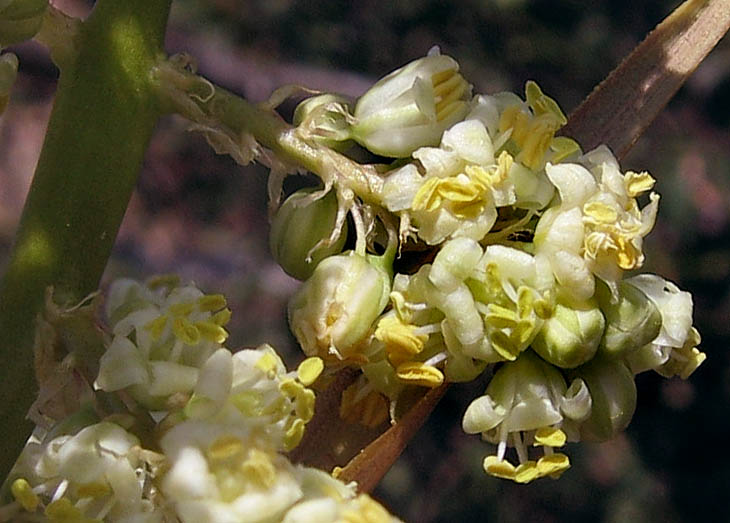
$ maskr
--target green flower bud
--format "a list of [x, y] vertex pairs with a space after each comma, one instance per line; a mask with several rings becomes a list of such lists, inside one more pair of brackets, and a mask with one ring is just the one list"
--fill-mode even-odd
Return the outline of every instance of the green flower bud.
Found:
[[458, 72], [458, 63], [450, 57], [438, 53], [437, 49], [427, 56], [414, 61], [382, 78], [358, 100], [354, 112], [355, 121], [352, 127], [352, 138], [372, 152], [385, 156], [398, 158], [407, 157], [418, 148], [425, 146], [438, 146], [444, 131], [463, 119], [468, 111], [468, 101], [471, 96], [471, 87]]
[[48, 4], [48, 0], [16, 0], [8, 2], [0, 2], [0, 47], [8, 46], [32, 38], [40, 29]]
[[306, 355], [329, 358], [333, 355], [340, 359], [356, 356], [359, 344], [364, 341], [373, 324], [388, 303], [392, 277], [393, 248], [380, 257], [350, 252], [327, 258], [318, 265], [311, 276], [290, 300], [288, 311], [290, 327]]
[[613, 303], [611, 291], [605, 283], [597, 278], [596, 283], [596, 297], [606, 320], [606, 328], [598, 349], [599, 354], [612, 358], [621, 358], [655, 339], [659, 333], [662, 325], [662, 320], [658, 309], [650, 299], [640, 290], [626, 281], [620, 281], [618, 288], [618, 301]]
[[335, 230], [338, 205], [336, 195], [333, 190], [317, 200], [313, 195], [314, 189], [309, 188], [300, 190], [289, 196], [276, 213], [271, 223], [270, 238], [270, 249], [274, 258], [287, 274], [302, 281], [310, 277], [320, 261], [328, 257], [341, 252], [347, 237], [347, 227], [346, 222], [337, 236], [331, 241]]
[[637, 393], [632, 372], [622, 362], [600, 359], [596, 359], [576, 370], [577, 376], [583, 379], [587, 385], [592, 399], [592, 405], [590, 417], [580, 427], [581, 438], [596, 441], [604, 441], [610, 439], [627, 427], [634, 413], [636, 407]]
[[6, 53], [1, 55], [0, 56], [0, 115], [3, 113], [9, 100], [11, 89], [16, 79], [18, 66], [18, 59], [13, 53]]
[[595, 301], [591, 299], [585, 302], [568, 304], [560, 301], [556, 304], [552, 317], [546, 320], [542, 328], [532, 342], [533, 349], [545, 360], [561, 368], [574, 368], [590, 360], [595, 354], [604, 331], [605, 321], [603, 316]]
[[306, 136], [323, 145], [339, 151], [344, 151], [354, 143], [350, 139], [350, 121], [351, 117], [348, 111], [349, 105], [349, 100], [342, 96], [334, 94], [324, 94], [304, 99], [296, 108], [293, 117], [293, 122]]

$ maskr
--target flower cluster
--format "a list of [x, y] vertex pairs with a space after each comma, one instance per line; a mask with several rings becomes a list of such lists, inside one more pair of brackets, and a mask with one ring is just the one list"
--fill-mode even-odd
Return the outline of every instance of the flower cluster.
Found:
[[164, 522], [223, 523], [284, 521], [290, 523], [353, 521], [388, 523], [399, 521], [366, 494], [357, 494], [356, 484], [345, 484], [322, 471], [290, 462], [285, 453], [300, 443], [305, 427], [314, 415], [315, 396], [310, 387], [324, 369], [320, 357], [305, 358], [294, 371], [288, 371], [276, 351], [268, 345], [232, 352], [223, 346], [228, 333], [223, 329], [231, 314], [222, 295], [206, 295], [193, 284], [182, 284], [174, 277], [156, 277], [144, 284], [131, 280], [118, 280], [111, 285], [105, 309], [110, 336], [99, 366], [93, 399], [46, 429], [37, 428], [13, 470], [7, 484], [11, 501], [0, 507], [0, 521], [12, 521], [160, 523]]
[[[473, 96], [455, 61], [434, 51], [385, 77], [354, 103], [337, 105], [338, 136], [359, 145], [341, 149], [354, 160], [370, 153], [395, 159], [387, 165], [376, 165], [377, 178], [360, 191], [357, 176], [344, 171], [319, 194], [354, 192], [346, 209], [330, 210], [330, 216], [351, 212], [355, 228], [355, 251], [334, 252], [313, 265], [289, 305], [290, 326], [306, 354], [323, 358], [327, 365], [360, 367], [364, 376], [342, 396], [342, 416], [373, 426], [389, 404], [392, 417], [405, 390], [473, 380], [487, 370], [494, 375], [484, 395], [473, 401], [463, 416], [463, 429], [496, 444], [496, 451], [483, 462], [487, 473], [525, 483], [541, 476], [556, 477], [570, 465], [567, 456], [555, 450], [569, 441], [610, 438], [628, 425], [636, 405], [635, 374], [648, 370], [686, 379], [706, 358], [697, 348], [700, 338], [692, 323], [692, 296], [655, 274], [626, 274], [643, 267], [643, 238], [653, 229], [660, 197], [652, 190], [656, 181], [646, 172], [623, 171], [606, 145], [584, 153], [576, 141], [556, 134], [567, 121], [558, 104], [530, 80], [522, 97], [509, 92]], [[332, 246], [342, 229], [330, 217], [328, 227], [307, 229], [292, 220], [289, 235], [297, 234], [300, 244]], [[303, 137], [317, 141], [316, 120], [299, 127]], [[513, 448], [516, 462], [507, 454]]]

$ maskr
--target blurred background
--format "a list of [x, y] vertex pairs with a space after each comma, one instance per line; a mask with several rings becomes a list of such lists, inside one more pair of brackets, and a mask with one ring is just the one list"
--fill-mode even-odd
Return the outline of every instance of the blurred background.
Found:
[[[524, 487], [486, 476], [480, 467], [487, 445], [460, 430], [461, 415], [472, 398], [484, 391], [484, 382], [453, 386], [375, 494], [399, 517], [412, 522], [461, 521], [730, 521], [730, 462], [722, 446], [730, 441], [730, 363], [726, 349], [730, 334], [730, 116], [730, 39], [724, 38], [622, 162], [624, 169], [650, 170], [662, 195], [658, 224], [647, 242], [645, 272], [657, 272], [695, 295], [695, 319], [709, 360], [686, 382], [647, 373], [637, 377], [639, 397], [635, 418], [625, 434], [608, 443], [571, 445], [566, 449], [574, 466], [558, 481], [542, 480]], [[569, 113], [679, 2], [613, 0], [587, 3], [577, 0], [352, 1], [344, 2], [277, 0], [174, 0], [167, 45], [169, 53], [188, 52], [199, 61], [199, 70], [213, 81], [256, 101], [265, 100], [273, 89], [287, 82], [357, 96], [379, 77], [427, 52], [433, 44], [457, 59], [475, 91], [489, 93], [507, 89], [521, 93], [526, 80], [533, 79]], [[233, 312], [230, 347], [271, 343], [294, 364], [300, 357], [286, 325], [285, 304], [298, 285], [272, 262], [267, 247], [266, 170], [259, 166], [239, 167], [230, 158], [216, 155], [201, 136], [186, 132], [186, 122], [172, 117], [160, 121], [104, 280], [124, 275], [142, 278], [158, 273], [176, 272], [211, 292], [225, 292]], [[41, 46], [25, 44], [13, 48], [22, 63], [10, 106], [0, 120], [0, 271], [4, 268], [50, 112], [57, 72]], [[57, 7], [83, 17], [93, 3], [79, 0], [56, 0]]]

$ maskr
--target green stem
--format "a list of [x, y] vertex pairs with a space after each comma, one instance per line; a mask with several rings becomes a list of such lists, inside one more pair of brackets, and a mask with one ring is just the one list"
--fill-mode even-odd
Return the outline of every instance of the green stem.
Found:
[[258, 143], [271, 150], [278, 158], [316, 174], [327, 184], [337, 180], [338, 186], [350, 189], [366, 203], [382, 205], [381, 191], [383, 180], [373, 165], [360, 164], [329, 148], [307, 139], [295, 128], [287, 123], [266, 104], [255, 105], [243, 98], [213, 84], [202, 77], [188, 71], [173, 60], [161, 62], [157, 72], [160, 99], [171, 110], [203, 126], [224, 132], [235, 141], [248, 134], [254, 137]]
[[80, 26], [74, 42], [75, 55], [62, 63], [57, 95], [43, 148], [21, 220], [10, 262], [0, 288], [0, 329], [2, 333], [3, 391], [0, 407], [0, 436], [4, 445], [0, 460], [0, 477], [5, 478], [26, 440], [31, 426], [23, 419], [35, 396], [31, 351], [35, 318], [40, 311], [45, 288], [54, 286], [54, 298], [60, 305], [78, 302], [97, 287], [134, 186], [148, 141], [160, 112], [153, 88], [152, 67], [159, 61], [171, 0], [99, 0], [89, 18]]

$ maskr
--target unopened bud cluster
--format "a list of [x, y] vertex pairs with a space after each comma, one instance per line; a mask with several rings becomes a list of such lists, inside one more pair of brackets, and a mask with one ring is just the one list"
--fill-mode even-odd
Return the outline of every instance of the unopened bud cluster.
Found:
[[[144, 284], [129, 279], [114, 281], [109, 291], [105, 309], [109, 329], [94, 386], [77, 409], [36, 429], [9, 477], [0, 511], [0, 521], [171, 523], [269, 522], [280, 521], [291, 523], [354, 521], [389, 523], [399, 521], [366, 494], [357, 494], [354, 484], [344, 484], [323, 471], [291, 463], [285, 453], [300, 443], [306, 424], [313, 418], [315, 397], [310, 387], [324, 369], [321, 358], [306, 358], [295, 371], [288, 371], [276, 351], [268, 345], [232, 352], [222, 345], [228, 336], [224, 328], [231, 314], [222, 295], [202, 293], [194, 284], [182, 284], [174, 277], [157, 277]], [[68, 325], [81, 324], [98, 302], [64, 312]], [[40, 382], [41, 391], [64, 395], [54, 376], [48, 375], [48, 383]]]
[[[525, 483], [542, 476], [556, 477], [570, 466], [568, 458], [558, 450], [568, 441], [609, 439], [628, 425], [636, 406], [635, 374], [648, 370], [685, 379], [705, 360], [692, 321], [692, 297], [658, 275], [627, 273], [643, 267], [643, 238], [653, 229], [660, 197], [652, 191], [655, 181], [647, 172], [623, 171], [606, 145], [584, 153], [576, 141], [556, 134], [567, 121], [559, 105], [530, 80], [522, 96], [508, 92], [473, 95], [455, 60], [434, 51], [381, 79], [358, 100], [345, 104], [324, 97], [323, 127], [338, 122], [337, 132], [319, 134], [344, 137], [359, 144], [344, 152], [354, 160], [370, 152], [393, 163], [374, 166], [378, 174], [365, 191], [359, 190], [359, 173], [342, 170], [322, 193], [337, 195], [337, 210], [318, 200], [322, 218], [305, 228], [292, 221], [289, 201], [274, 220], [272, 246], [292, 242], [292, 259], [280, 260], [285, 268], [306, 262], [315, 266], [289, 304], [289, 324], [307, 356], [320, 356], [328, 365], [360, 367], [365, 377], [342, 397], [341, 416], [371, 425], [397, 413], [399, 400], [415, 387], [434, 388], [446, 382], [469, 382], [487, 370], [495, 373], [484, 395], [472, 402], [463, 417], [464, 431], [481, 434], [497, 448], [483, 463], [487, 473]], [[314, 262], [318, 246], [334, 247], [345, 212], [353, 217], [355, 250], [342, 253], [336, 248]], [[303, 138], [322, 144], [313, 119], [298, 128]], [[383, 248], [399, 256], [382, 256]], [[289, 233], [279, 224], [288, 219]]]

